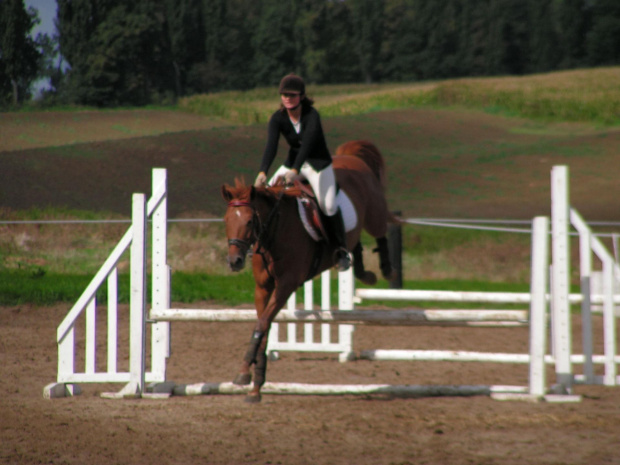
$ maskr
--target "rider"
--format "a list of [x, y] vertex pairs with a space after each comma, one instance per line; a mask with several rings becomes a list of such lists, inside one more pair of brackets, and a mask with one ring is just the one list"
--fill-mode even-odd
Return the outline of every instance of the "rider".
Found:
[[300, 175], [307, 179], [314, 191], [320, 208], [327, 222], [327, 226], [333, 237], [331, 241], [336, 248], [336, 266], [339, 271], [347, 270], [351, 264], [351, 258], [346, 245], [345, 229], [342, 214], [336, 200], [337, 191], [335, 174], [332, 164], [332, 158], [328, 150], [318, 111], [313, 106], [314, 101], [305, 94], [305, 83], [301, 77], [291, 73], [282, 79], [279, 86], [279, 92], [281, 96], [281, 107], [271, 116], [268, 126], [268, 137], [259, 172], [254, 185], [261, 186], [267, 182], [267, 173], [277, 153], [279, 138], [281, 133], [289, 145], [288, 155], [284, 163], [275, 173], [269, 181], [269, 185], [273, 184], [278, 177], [284, 176], [286, 182], [290, 183]]

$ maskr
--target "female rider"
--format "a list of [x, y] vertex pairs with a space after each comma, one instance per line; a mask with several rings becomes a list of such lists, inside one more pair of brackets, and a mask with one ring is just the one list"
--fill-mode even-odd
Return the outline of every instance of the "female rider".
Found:
[[337, 188], [335, 175], [332, 164], [332, 158], [328, 150], [318, 111], [313, 106], [314, 101], [305, 95], [305, 84], [302, 78], [294, 74], [289, 74], [282, 79], [279, 86], [279, 92], [281, 96], [281, 108], [271, 116], [268, 126], [268, 137], [259, 172], [254, 185], [261, 186], [267, 182], [267, 173], [277, 153], [280, 134], [284, 136], [289, 146], [288, 155], [283, 165], [277, 170], [269, 181], [270, 186], [280, 177], [284, 177], [286, 182], [290, 183], [299, 175], [307, 179], [314, 191], [319, 206], [327, 222], [327, 228], [332, 234], [331, 242], [336, 248], [336, 268], [342, 272], [351, 266], [351, 258], [346, 245], [345, 229], [341, 212], [336, 201]]

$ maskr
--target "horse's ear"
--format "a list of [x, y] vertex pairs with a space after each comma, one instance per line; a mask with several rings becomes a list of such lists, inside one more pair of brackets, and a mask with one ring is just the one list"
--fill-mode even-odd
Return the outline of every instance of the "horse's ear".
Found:
[[228, 184], [223, 184], [221, 188], [221, 192], [222, 196], [225, 201], [230, 202], [232, 199], [232, 195], [230, 191], [230, 186], [226, 185]]

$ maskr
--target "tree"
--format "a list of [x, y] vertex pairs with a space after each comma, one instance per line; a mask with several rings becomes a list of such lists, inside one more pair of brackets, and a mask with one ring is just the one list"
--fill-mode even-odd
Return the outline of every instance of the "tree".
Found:
[[489, 74], [488, 52], [494, 45], [489, 42], [489, 31], [490, 25], [488, 19], [489, 4], [491, 0], [470, 0], [463, 2], [458, 35], [458, 43], [460, 70], [460, 74], [466, 76], [483, 76]]
[[298, 52], [295, 42], [295, 21], [298, 11], [298, 2], [294, 0], [263, 0], [259, 2], [259, 6], [257, 22], [252, 38], [252, 44], [254, 51], [253, 68], [256, 84], [262, 86], [276, 85], [284, 75], [294, 71], [299, 72]]
[[367, 83], [373, 82], [377, 74], [377, 69], [382, 42], [382, 35], [384, 23], [384, 14], [385, 4], [384, 0], [348, 0], [347, 3], [351, 11], [351, 21], [353, 38], [363, 80]]
[[527, 72], [544, 72], [556, 69], [561, 57], [558, 48], [558, 38], [556, 29], [555, 14], [551, 0], [529, 0], [527, 5], [529, 10], [528, 29], [529, 42], [528, 45], [528, 55]]
[[61, 39], [61, 51], [70, 66], [68, 87], [69, 99], [76, 103], [103, 106], [124, 104], [141, 105], [163, 98], [174, 91], [175, 83], [170, 47], [165, 29], [165, 5], [155, 0], [139, 0], [129, 3], [119, 0], [58, 0], [58, 27]]
[[562, 49], [562, 60], [559, 64], [559, 68], [573, 68], [585, 65], [586, 49], [586, 34], [590, 26], [590, 22], [591, 8], [586, 7], [590, 0], [562, 0], [558, 5], [557, 17], [559, 34], [558, 41]]
[[521, 0], [498, 0], [490, 2], [487, 20], [491, 26], [489, 32], [489, 42], [490, 46], [488, 54], [489, 74], [498, 75], [520, 75], [526, 71], [528, 52], [528, 12]]
[[11, 102], [16, 105], [25, 100], [29, 95], [29, 87], [37, 79], [39, 72], [40, 62], [42, 55], [37, 47], [37, 43], [29, 35], [31, 30], [39, 21], [37, 11], [31, 8], [26, 10], [22, 0], [2, 0], [0, 4], [0, 104]]
[[597, 0], [594, 4], [592, 15], [592, 27], [587, 36], [587, 51], [588, 61], [592, 66], [609, 65], [614, 65], [620, 63], [620, 3], [616, 0]]
[[354, 49], [354, 42], [350, 17], [350, 11], [344, 2], [327, 2], [323, 0], [314, 0], [306, 3], [304, 11], [299, 14], [296, 24], [296, 41], [297, 53], [301, 58], [300, 70], [305, 79], [309, 82], [318, 83], [335, 83], [354, 82], [358, 80], [360, 75], [358, 57], [350, 51]]
[[252, 65], [254, 53], [252, 42], [252, 38], [256, 25], [256, 18], [260, 3], [253, 0], [204, 0], [202, 22], [203, 35], [199, 38], [204, 44], [205, 55], [199, 63], [195, 64], [192, 74], [192, 81], [194, 89], [204, 92], [209, 91], [231, 89], [247, 89], [253, 87], [256, 82], [253, 73]]
[[177, 96], [186, 95], [190, 86], [190, 74], [194, 64], [203, 61], [205, 57], [205, 43], [201, 38], [205, 35], [203, 19], [203, 0], [165, 0], [165, 16], [166, 20], [165, 31], [171, 50], [171, 61], [175, 85], [174, 89]]

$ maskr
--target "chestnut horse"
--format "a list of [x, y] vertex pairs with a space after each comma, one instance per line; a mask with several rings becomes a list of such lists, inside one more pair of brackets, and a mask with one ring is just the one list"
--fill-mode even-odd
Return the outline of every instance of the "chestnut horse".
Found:
[[[300, 193], [299, 188], [247, 186], [237, 178], [234, 187], [222, 185], [222, 195], [228, 205], [224, 218], [228, 240], [228, 263], [232, 271], [238, 271], [244, 268], [246, 253], [253, 246], [252, 264], [255, 283], [254, 297], [257, 314], [257, 322], [239, 373], [233, 382], [240, 385], [249, 385], [253, 379], [250, 370], [254, 364], [254, 385], [246, 398], [246, 402], [261, 402], [260, 390], [265, 381], [267, 362], [266, 348], [269, 331], [272, 322], [291, 294], [306, 281], [334, 265], [334, 248], [329, 242], [314, 240], [306, 231], [299, 215], [296, 196]], [[388, 222], [399, 222], [389, 211], [384, 194], [385, 184], [385, 166], [380, 152], [372, 143], [365, 141], [352, 141], [339, 146], [332, 160], [338, 184], [345, 191], [355, 207], [358, 221], [354, 229], [347, 233], [347, 245], [354, 253], [354, 275], [366, 283], [373, 284], [377, 281], [374, 273], [364, 270], [360, 240], [362, 228], [377, 240], [381, 269], [385, 279], [393, 279], [393, 272], [389, 259], [386, 237]]]

